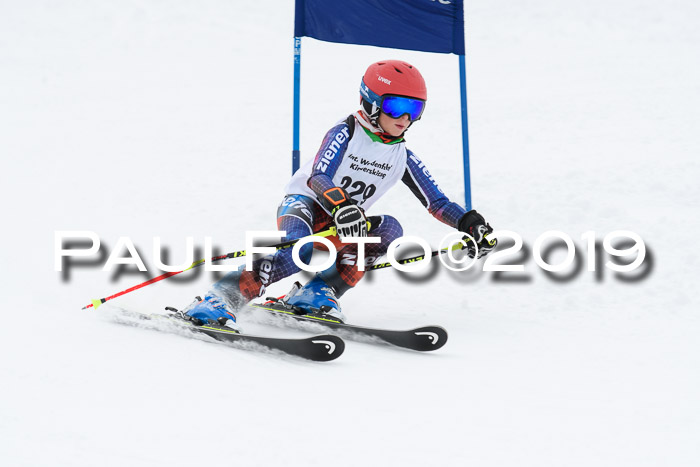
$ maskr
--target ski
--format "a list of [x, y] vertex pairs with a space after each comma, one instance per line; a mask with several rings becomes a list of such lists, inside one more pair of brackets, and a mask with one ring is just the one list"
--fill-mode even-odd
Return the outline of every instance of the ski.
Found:
[[327, 330], [335, 335], [341, 336], [348, 339], [371, 343], [387, 343], [395, 346], [418, 351], [431, 351], [436, 350], [444, 346], [448, 337], [447, 331], [439, 326], [427, 326], [406, 330], [392, 330], [375, 328], [346, 324], [331, 318], [314, 315], [300, 315], [277, 299], [269, 299], [267, 303], [250, 304], [249, 308], [266, 312], [283, 322], [296, 324], [299, 328], [312, 331]]
[[222, 326], [210, 325], [198, 326], [173, 314], [169, 315], [154, 314], [150, 315], [125, 310], [121, 313], [128, 317], [146, 321], [163, 320], [179, 329], [184, 330], [192, 334], [206, 335], [220, 342], [228, 343], [247, 350], [256, 350], [262, 347], [267, 349], [276, 350], [295, 356], [314, 361], [322, 362], [334, 360], [344, 353], [345, 343], [340, 337], [327, 334], [304, 338], [278, 338], [240, 333]]

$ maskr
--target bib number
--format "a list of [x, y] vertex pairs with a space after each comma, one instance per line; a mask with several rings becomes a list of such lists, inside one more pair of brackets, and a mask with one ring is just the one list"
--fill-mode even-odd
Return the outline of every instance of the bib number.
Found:
[[343, 189], [347, 191], [349, 196], [353, 198], [362, 197], [358, 204], [363, 204], [368, 199], [376, 193], [376, 186], [373, 184], [367, 184], [363, 181], [359, 180], [353, 182], [352, 178], [348, 176], [344, 176], [341, 180], [340, 184]]

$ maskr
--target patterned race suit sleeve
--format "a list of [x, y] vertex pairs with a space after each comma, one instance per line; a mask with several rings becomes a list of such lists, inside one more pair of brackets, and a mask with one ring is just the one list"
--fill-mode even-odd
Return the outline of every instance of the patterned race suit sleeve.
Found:
[[327, 132], [319, 149], [314, 160], [312, 172], [306, 184], [316, 193], [319, 199], [325, 191], [335, 186], [332, 180], [344, 156], [348, 146], [350, 137], [348, 121], [343, 121], [332, 128]]
[[458, 223], [461, 218], [466, 212], [464, 208], [449, 200], [439, 187], [421, 160], [411, 151], [407, 149], [407, 167], [402, 180], [434, 217], [444, 223], [452, 227], [457, 228]]

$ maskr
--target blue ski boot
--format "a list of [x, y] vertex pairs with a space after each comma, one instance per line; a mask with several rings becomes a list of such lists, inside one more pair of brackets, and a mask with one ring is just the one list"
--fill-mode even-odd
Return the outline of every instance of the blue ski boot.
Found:
[[305, 285], [303, 287], [297, 282], [289, 293], [281, 300], [287, 305], [292, 307], [309, 315], [313, 315], [320, 318], [325, 318], [344, 323], [346, 319], [340, 308], [335, 289], [329, 285], [317, 274], [314, 278]]
[[236, 317], [231, 308], [224, 299], [211, 292], [205, 296], [203, 300], [199, 297], [187, 308], [183, 312], [194, 324], [199, 325], [213, 324], [226, 327], [234, 330], [240, 333], [241, 329], [237, 322]]
[[229, 273], [214, 284], [203, 300], [199, 299], [182, 312], [197, 325], [212, 323], [228, 327], [240, 332], [240, 327], [237, 322], [235, 313], [242, 308], [253, 298], [262, 294], [265, 288], [256, 273], [245, 271], [245, 266], [241, 266], [238, 270]]

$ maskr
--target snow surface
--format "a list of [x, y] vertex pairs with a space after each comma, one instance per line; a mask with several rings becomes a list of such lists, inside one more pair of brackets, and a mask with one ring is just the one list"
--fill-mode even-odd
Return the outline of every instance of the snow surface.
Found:
[[[252, 352], [114, 323], [107, 305], [97, 311], [80, 311], [90, 299], [109, 295], [146, 279], [132, 271], [116, 276], [97, 267], [73, 267], [67, 279], [54, 270], [54, 230], [97, 231], [108, 254], [121, 236], [130, 236], [150, 267], [153, 236], [161, 236], [174, 262], [184, 262], [184, 238], [191, 234], [200, 248], [208, 235], [223, 252], [242, 248], [246, 230], [274, 230], [275, 209], [290, 174], [293, 6], [291, 1], [244, 2], [236, 1], [169, 2], [158, 0], [56, 2], [34, 0], [3, 3], [0, 9], [0, 170], [4, 222], [1, 277], [5, 322], [0, 328], [0, 464], [10, 466], [360, 465], [587, 466], [700, 466], [700, 325], [697, 314], [700, 84], [700, 8], [695, 1], [601, 1], [507, 0], [467, 3], [468, 86], [474, 204], [496, 228], [517, 231], [531, 250], [536, 237], [551, 229], [571, 234], [584, 259], [582, 234], [593, 229], [600, 241], [611, 230], [626, 229], [639, 233], [650, 249], [645, 279], [625, 282], [607, 269], [598, 275], [583, 268], [566, 281], [553, 281], [525, 255], [526, 281], [510, 281], [480, 270], [456, 275], [439, 266], [415, 279], [388, 270], [376, 272], [342, 301], [353, 323], [401, 328], [439, 323], [451, 332], [447, 346], [430, 355], [352, 342], [338, 361], [322, 364]], [[311, 158], [327, 128], [356, 108], [358, 80], [369, 62], [396, 57], [417, 65], [428, 82], [430, 99], [424, 118], [409, 131], [409, 147], [422, 156], [445, 191], [456, 200], [463, 199], [457, 57], [325, 43], [304, 38], [302, 62], [302, 156]], [[213, 277], [200, 271], [183, 280], [172, 279], [114, 300], [115, 306], [148, 312], [170, 305], [181, 306], [206, 289]], [[372, 209], [399, 217], [407, 233], [429, 239], [434, 246], [450, 229], [432, 219], [404, 186], [398, 186]], [[272, 287], [270, 293], [285, 293], [291, 278]], [[272, 335], [299, 335], [296, 331], [267, 327]]]

